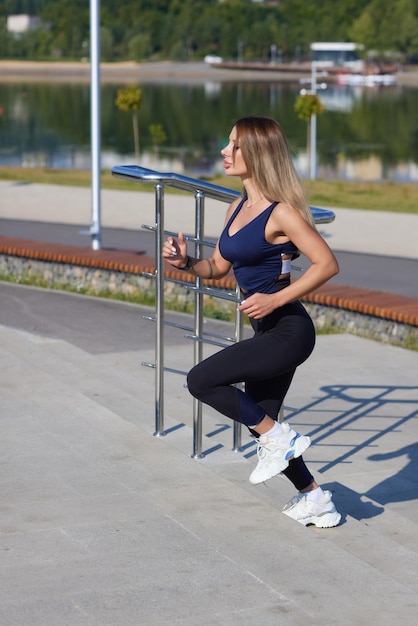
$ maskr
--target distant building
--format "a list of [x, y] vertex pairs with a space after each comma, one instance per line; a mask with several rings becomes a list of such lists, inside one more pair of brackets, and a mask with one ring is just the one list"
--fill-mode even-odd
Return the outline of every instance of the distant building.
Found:
[[41, 20], [39, 17], [22, 14], [20, 15], [11, 15], [7, 17], [7, 30], [16, 34], [24, 33], [31, 29], [38, 28], [41, 24]]
[[364, 46], [351, 42], [315, 42], [310, 45], [312, 61], [317, 65], [324, 68], [329, 67], [339, 67], [350, 70], [354, 72], [361, 72], [364, 68], [364, 63], [358, 53], [364, 50]]

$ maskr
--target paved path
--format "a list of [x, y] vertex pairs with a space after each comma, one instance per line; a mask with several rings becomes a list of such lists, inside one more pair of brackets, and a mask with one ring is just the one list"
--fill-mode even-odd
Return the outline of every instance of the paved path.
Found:
[[[417, 261], [412, 258], [405, 258], [339, 251], [334, 249], [340, 268], [339, 273], [329, 282], [352, 287], [367, 289], [418, 298], [418, 282]], [[54, 224], [43, 222], [34, 222], [0, 219], [0, 232], [2, 236], [52, 243], [65, 246], [69, 245], [83, 247], [87, 247], [91, 245], [89, 237], [83, 234], [86, 225], [64, 224]], [[153, 232], [141, 229], [102, 228], [102, 249], [112, 249], [141, 251], [145, 255], [155, 257], [155, 237]], [[309, 265], [307, 259], [302, 256], [296, 261], [296, 265], [304, 268]]]
[[[397, 294], [414, 298], [418, 298], [418, 274], [415, 269], [418, 256], [418, 215], [398, 214], [342, 209], [334, 209], [337, 218], [333, 223], [319, 227], [321, 233], [333, 248], [340, 264], [340, 273], [333, 279], [335, 283]], [[83, 246], [90, 246], [90, 237], [80, 234], [81, 229], [87, 230], [91, 220], [91, 196], [90, 189], [36, 184], [24, 185], [0, 180], [0, 235], [41, 240]], [[140, 191], [144, 188], [138, 183], [138, 191], [126, 192], [102, 189], [102, 241], [104, 246], [141, 250], [150, 255], [154, 254], [153, 234], [141, 228], [142, 224], [155, 224], [155, 200], [153, 192]], [[165, 226], [167, 230], [193, 232], [195, 211], [193, 197], [167, 193], [165, 201]], [[207, 238], [216, 238], [222, 229], [226, 208], [225, 204], [207, 199], [205, 214], [205, 232]], [[302, 256], [297, 264], [304, 268], [308, 264]]]
[[[243, 626], [368, 625], [392, 626], [399, 622], [414, 624], [418, 607], [418, 486], [417, 482], [418, 354], [348, 335], [320, 336], [312, 357], [300, 368], [286, 402], [291, 424], [314, 440], [305, 457], [320, 483], [331, 489], [344, 518], [341, 527], [325, 530], [304, 527], [281, 514], [281, 507], [294, 492], [283, 478], [272, 479], [266, 486], [251, 486], [247, 479], [255, 463], [255, 443], [244, 437], [244, 453], [231, 452], [231, 423], [220, 415], [204, 409], [204, 459], [192, 460], [192, 403], [180, 376], [166, 376], [165, 411], [166, 437], [154, 437], [154, 371], [139, 364], [154, 357], [152, 324], [141, 318], [141, 307], [12, 285], [2, 284], [0, 288], [0, 418], [1, 424], [0, 623], [9, 626], [136, 626], [140, 625]], [[193, 348], [180, 331], [167, 327], [165, 342], [165, 364], [187, 369], [191, 365]], [[209, 330], [225, 331], [225, 325], [211, 321]], [[188, 324], [188, 317], [176, 314], [173, 319]]]
[[[337, 218], [333, 223], [319, 226], [321, 232], [333, 249], [337, 250], [396, 257], [418, 259], [418, 215], [343, 209], [334, 209]], [[68, 224], [83, 224], [88, 228], [91, 221], [91, 189], [38, 184], [23, 185], [0, 180], [0, 218], [8, 219]], [[128, 191], [102, 190], [102, 227], [132, 229], [140, 229], [142, 224], [153, 224], [155, 220], [155, 202], [153, 193], [141, 191], [141, 185], [138, 183], [138, 191]], [[183, 230], [190, 233], [194, 227], [194, 199], [190, 196], [167, 194], [165, 205], [165, 227], [169, 230]], [[208, 199], [205, 206], [205, 232], [207, 236], [217, 237], [223, 225], [226, 208], [225, 204]]]

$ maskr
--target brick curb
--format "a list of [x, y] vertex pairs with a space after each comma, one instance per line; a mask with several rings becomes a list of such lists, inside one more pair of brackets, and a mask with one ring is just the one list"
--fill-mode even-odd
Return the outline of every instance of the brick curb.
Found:
[[[93, 251], [89, 248], [57, 244], [24, 239], [4, 237], [0, 237], [0, 254], [4, 256], [12, 256], [54, 263], [73, 265], [139, 275], [155, 272], [155, 259], [133, 250], [107, 250]], [[418, 327], [418, 299], [377, 291], [332, 283], [328, 283], [303, 298], [304, 302], [343, 309], [408, 325]], [[222, 279], [204, 282], [220, 288], [234, 290], [236, 285], [232, 274]], [[184, 280], [186, 273], [167, 268], [164, 275], [170, 278]]]

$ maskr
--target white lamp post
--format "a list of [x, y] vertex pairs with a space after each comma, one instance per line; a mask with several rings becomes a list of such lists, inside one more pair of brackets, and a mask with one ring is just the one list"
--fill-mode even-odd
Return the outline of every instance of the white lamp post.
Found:
[[100, 86], [100, 0], [90, 0], [90, 53], [91, 75], [91, 108], [90, 112], [91, 128], [91, 162], [92, 210], [90, 232], [92, 250], [99, 250], [101, 246], [101, 200], [100, 196], [101, 156], [101, 109]]
[[[310, 119], [310, 172], [309, 172], [311, 180], [315, 180], [317, 176], [317, 149], [316, 145], [317, 133], [317, 118], [316, 114], [313, 114]], [[318, 89], [326, 89], [327, 85], [323, 82], [318, 84], [317, 79], [317, 65], [313, 60], [311, 63], [311, 79], [304, 79], [300, 82], [310, 82], [311, 87], [309, 90], [305, 89], [300, 90], [301, 95], [311, 94], [316, 95]], [[326, 76], [327, 72], [322, 72], [321, 75]]]

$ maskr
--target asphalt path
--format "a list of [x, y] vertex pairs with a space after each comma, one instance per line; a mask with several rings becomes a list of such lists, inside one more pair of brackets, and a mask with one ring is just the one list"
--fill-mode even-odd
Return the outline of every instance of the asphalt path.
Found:
[[[99, 354], [129, 351], [140, 345], [141, 351], [155, 350], [155, 339], [152, 323], [144, 317], [154, 313], [154, 308], [129, 303], [21, 285], [4, 282], [0, 282], [0, 325], [17, 329], [51, 339], [60, 339], [92, 354]], [[165, 330], [164, 343], [165, 348], [185, 346], [184, 326], [190, 327], [191, 315], [170, 311], [167, 316], [171, 321], [184, 327], [173, 332]], [[207, 319], [205, 323], [205, 333], [214, 333], [224, 336], [231, 336], [231, 325], [223, 321]], [[252, 334], [250, 327], [246, 327], [244, 333]]]
[[[340, 273], [330, 281], [349, 286], [369, 289], [418, 298], [418, 280], [417, 263], [415, 259], [398, 257], [367, 254], [334, 250], [340, 266]], [[78, 225], [56, 224], [16, 220], [0, 219], [0, 235], [28, 239], [79, 246], [90, 246], [90, 237], [80, 232], [86, 229], [85, 225]], [[155, 256], [154, 237], [153, 233], [142, 229], [137, 230], [116, 228], [102, 228], [102, 247], [109, 249], [121, 249], [138, 250], [147, 255]], [[305, 269], [308, 265], [307, 259], [302, 257], [295, 261], [295, 265]]]

